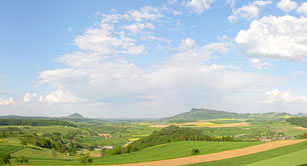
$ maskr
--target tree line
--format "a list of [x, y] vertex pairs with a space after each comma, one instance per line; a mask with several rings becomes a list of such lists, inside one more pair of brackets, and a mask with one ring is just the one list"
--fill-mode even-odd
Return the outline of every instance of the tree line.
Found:
[[39, 126], [50, 126], [54, 125], [67, 126], [75, 127], [75, 125], [69, 122], [64, 121], [60, 120], [40, 120], [34, 119], [36, 120], [30, 119], [0, 119], [0, 125], [22, 125]]
[[287, 118], [289, 119], [285, 120], [291, 124], [301, 126], [307, 128], [307, 117], [296, 117], [292, 118]]

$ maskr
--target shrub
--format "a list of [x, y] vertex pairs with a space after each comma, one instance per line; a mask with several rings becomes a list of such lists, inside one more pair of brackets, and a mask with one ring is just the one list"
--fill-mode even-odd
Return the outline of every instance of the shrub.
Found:
[[197, 149], [192, 149], [191, 151], [191, 155], [197, 155], [201, 152]]
[[28, 163], [29, 159], [28, 157], [22, 156], [18, 156], [16, 159], [16, 161], [22, 164], [24, 163]]
[[3, 165], [11, 163], [10, 162], [11, 156], [8, 154], [1, 152], [0, 155], [0, 165]]
[[92, 158], [91, 160], [89, 153], [79, 153], [77, 157], [77, 160], [81, 163], [91, 163], [92, 162]]

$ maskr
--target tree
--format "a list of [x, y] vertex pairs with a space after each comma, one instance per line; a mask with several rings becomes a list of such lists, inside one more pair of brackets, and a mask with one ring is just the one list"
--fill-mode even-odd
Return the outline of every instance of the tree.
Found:
[[27, 144], [27, 140], [25, 139], [21, 139], [21, 140], [20, 144], [24, 146], [28, 145]]
[[10, 162], [11, 156], [8, 154], [1, 152], [0, 155], [0, 165], [3, 165], [11, 163]]
[[197, 149], [192, 149], [191, 151], [191, 155], [196, 155], [200, 153], [201, 152]]
[[52, 149], [51, 154], [53, 158], [54, 161], [57, 155], [56, 151], [54, 149], [53, 151]]
[[91, 163], [92, 162], [92, 158], [91, 160], [89, 153], [79, 153], [77, 157], [77, 160], [81, 163]]
[[28, 163], [29, 159], [28, 157], [22, 156], [18, 156], [16, 159], [16, 161], [22, 164], [24, 163]]

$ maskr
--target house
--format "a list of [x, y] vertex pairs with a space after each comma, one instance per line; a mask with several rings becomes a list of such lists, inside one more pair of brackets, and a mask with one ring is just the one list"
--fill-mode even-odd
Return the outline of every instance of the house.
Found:
[[111, 138], [113, 137], [109, 134], [101, 133], [97, 133], [97, 135], [105, 138]]
[[104, 146], [101, 148], [106, 149], [113, 149], [115, 147], [113, 146]]

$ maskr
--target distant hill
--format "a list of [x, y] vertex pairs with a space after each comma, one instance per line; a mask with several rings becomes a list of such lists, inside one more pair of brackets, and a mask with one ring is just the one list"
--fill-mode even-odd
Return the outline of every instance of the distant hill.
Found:
[[85, 118], [85, 117], [78, 113], [74, 113], [70, 115], [65, 117], [66, 118]]
[[231, 112], [221, 111], [202, 108], [193, 108], [191, 111], [179, 114], [174, 116], [161, 119], [160, 120], [164, 121], [173, 122], [177, 122], [196, 121], [200, 120], [219, 119], [240, 119], [261, 120], [283, 120], [289, 118], [307, 115], [301, 113], [297, 115], [293, 115], [289, 113], [283, 112], [271, 112], [260, 114], [252, 114], [248, 113], [242, 114]]
[[269, 113], [257, 114], [251, 114], [249, 115], [249, 119], [262, 120], [277, 120], [291, 118], [291, 117], [295, 117], [296, 116], [289, 113], [283, 112], [267, 112]]
[[176, 115], [172, 117], [165, 118], [162, 120], [172, 121], [176, 122], [177, 121], [195, 121], [200, 120], [219, 119], [223, 119], [228, 118], [226, 119], [235, 118], [245, 118], [247, 119], [249, 114], [240, 114], [232, 112], [220, 111], [208, 109], [201, 108], [197, 109], [198, 108], [193, 108], [190, 112], [186, 112], [181, 114]]

